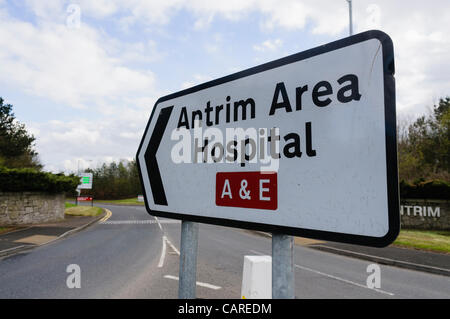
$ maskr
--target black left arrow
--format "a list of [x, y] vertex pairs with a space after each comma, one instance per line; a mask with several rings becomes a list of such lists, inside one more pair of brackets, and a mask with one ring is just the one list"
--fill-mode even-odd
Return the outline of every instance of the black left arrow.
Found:
[[168, 206], [167, 200], [164, 189], [160, 172], [156, 158], [156, 155], [161, 141], [172, 112], [173, 106], [161, 108], [161, 110], [154, 128], [146, 151], [144, 156], [148, 173], [150, 184], [152, 191], [154, 202], [155, 204]]

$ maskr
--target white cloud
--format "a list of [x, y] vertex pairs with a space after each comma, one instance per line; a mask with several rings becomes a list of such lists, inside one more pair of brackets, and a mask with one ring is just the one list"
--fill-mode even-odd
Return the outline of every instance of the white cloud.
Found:
[[207, 28], [212, 23], [214, 16], [212, 15], [208, 15], [210, 16], [204, 16], [199, 18], [195, 21], [194, 28], [196, 30], [202, 30]]
[[30, 9], [38, 18], [46, 20], [49, 19], [53, 20], [55, 22], [60, 22], [65, 20], [65, 5], [63, 1], [57, 0], [48, 0], [44, 1], [40, 0], [25, 0], [26, 7]]
[[277, 39], [273, 40], [267, 40], [262, 43], [258, 45], [254, 45], [253, 48], [255, 50], [260, 52], [269, 51], [273, 51], [277, 50], [282, 46], [283, 42], [281, 39]]
[[[154, 91], [154, 74], [147, 70], [136, 70], [126, 66], [127, 60], [149, 60], [152, 56], [149, 52], [155, 51], [155, 44], [151, 42], [133, 44], [128, 46], [117, 42], [103, 40], [96, 30], [82, 24], [79, 29], [68, 29], [65, 24], [45, 23], [36, 26], [30, 23], [3, 16], [0, 20], [0, 70], [0, 82], [15, 84], [30, 94], [43, 97], [75, 107], [95, 107], [107, 104], [129, 94], [147, 94]], [[113, 55], [108, 50], [118, 52]], [[119, 47], [127, 47], [124, 51]]]
[[94, 120], [84, 119], [69, 121], [51, 121], [44, 123], [31, 122], [27, 127], [37, 137], [36, 148], [40, 155], [41, 160], [46, 164], [46, 169], [56, 171], [63, 170], [75, 172], [77, 168], [78, 161], [82, 162], [81, 168], [99, 166], [102, 162], [117, 160], [124, 158], [131, 159], [135, 154], [142, 136], [151, 107], [145, 110], [135, 110], [131, 108], [124, 109], [120, 117], [114, 116], [106, 117], [101, 120]]
[[[96, 120], [84, 119], [64, 122], [60, 121], [37, 122], [27, 121], [27, 128], [36, 138], [36, 148], [46, 169], [56, 171], [72, 167], [80, 159], [92, 159], [99, 162], [106, 159], [117, 159], [134, 156], [149, 114], [156, 98], [155, 74], [146, 68], [131, 67], [130, 65], [151, 62], [162, 58], [156, 43], [150, 39], [135, 43], [123, 43], [84, 23], [78, 29], [68, 28], [65, 23], [66, 14], [64, 6], [57, 6], [53, 1], [45, 5], [38, 1], [29, 1], [29, 9], [35, 13], [38, 20], [35, 24], [14, 18], [4, 9], [0, 10], [0, 84], [13, 87], [29, 96], [41, 97], [62, 106], [85, 109]], [[53, 17], [61, 15], [61, 19], [53, 20]]]
[[222, 34], [220, 33], [215, 33], [214, 35], [209, 38], [209, 40], [204, 46], [205, 49], [208, 53], [213, 54], [217, 53], [223, 46], [224, 44], [224, 38]]
[[181, 86], [182, 89], [186, 89], [194, 86], [205, 82], [210, 81], [213, 79], [212, 77], [207, 75], [195, 74], [193, 77], [193, 79], [188, 81], [183, 82]]
[[432, 5], [425, 2], [389, 1], [378, 1], [376, 6], [369, 1], [358, 2], [354, 1], [356, 31], [362, 31], [374, 28], [379, 28], [389, 34], [393, 40], [396, 62], [397, 108], [399, 114], [409, 114], [420, 115], [425, 113], [426, 106], [430, 106], [440, 97], [450, 94], [450, 76], [450, 62], [448, 58], [448, 52], [450, 52], [450, 39], [446, 36], [450, 31], [450, 25], [447, 18], [450, 14], [450, 1], [433, 1]]
[[117, 13], [119, 9], [119, 5], [117, 2], [109, 0], [94, 0], [96, 1], [88, 0], [78, 0], [76, 3], [80, 6], [82, 13], [99, 19], [108, 17]]

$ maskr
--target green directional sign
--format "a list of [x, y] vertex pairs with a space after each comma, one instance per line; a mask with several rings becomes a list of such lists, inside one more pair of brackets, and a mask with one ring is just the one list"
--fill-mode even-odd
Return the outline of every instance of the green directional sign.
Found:
[[77, 188], [78, 189], [92, 189], [93, 178], [93, 174], [91, 173], [80, 173], [79, 175], [80, 179], [80, 183]]

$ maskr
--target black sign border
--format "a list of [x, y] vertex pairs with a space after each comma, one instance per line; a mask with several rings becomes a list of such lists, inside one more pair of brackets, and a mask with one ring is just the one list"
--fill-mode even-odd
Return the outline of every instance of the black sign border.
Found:
[[376, 237], [307, 229], [258, 223], [226, 219], [222, 218], [200, 216], [159, 211], [150, 209], [146, 192], [144, 191], [145, 206], [149, 214], [155, 216], [216, 225], [262, 231], [304, 237], [322, 240], [376, 247], [385, 247], [395, 240], [400, 230], [398, 170], [397, 155], [396, 112], [394, 50], [391, 38], [384, 32], [377, 30], [372, 30], [361, 33], [298, 53], [251, 68], [214, 80], [162, 97], [156, 102], [145, 130], [136, 155], [137, 166], [142, 187], [144, 186], [139, 156], [150, 125], [155, 115], [155, 111], [159, 103], [238, 79], [252, 75], [339, 49], [372, 39], [377, 39], [381, 42], [383, 59], [384, 79], [385, 127], [388, 206], [388, 223], [389, 229], [386, 235], [382, 237]]

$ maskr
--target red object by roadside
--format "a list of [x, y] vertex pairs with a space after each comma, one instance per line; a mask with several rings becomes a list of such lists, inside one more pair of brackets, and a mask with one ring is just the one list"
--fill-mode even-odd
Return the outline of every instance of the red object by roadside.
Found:
[[78, 196], [77, 199], [77, 201], [92, 201], [93, 199], [92, 197], [88, 196]]

